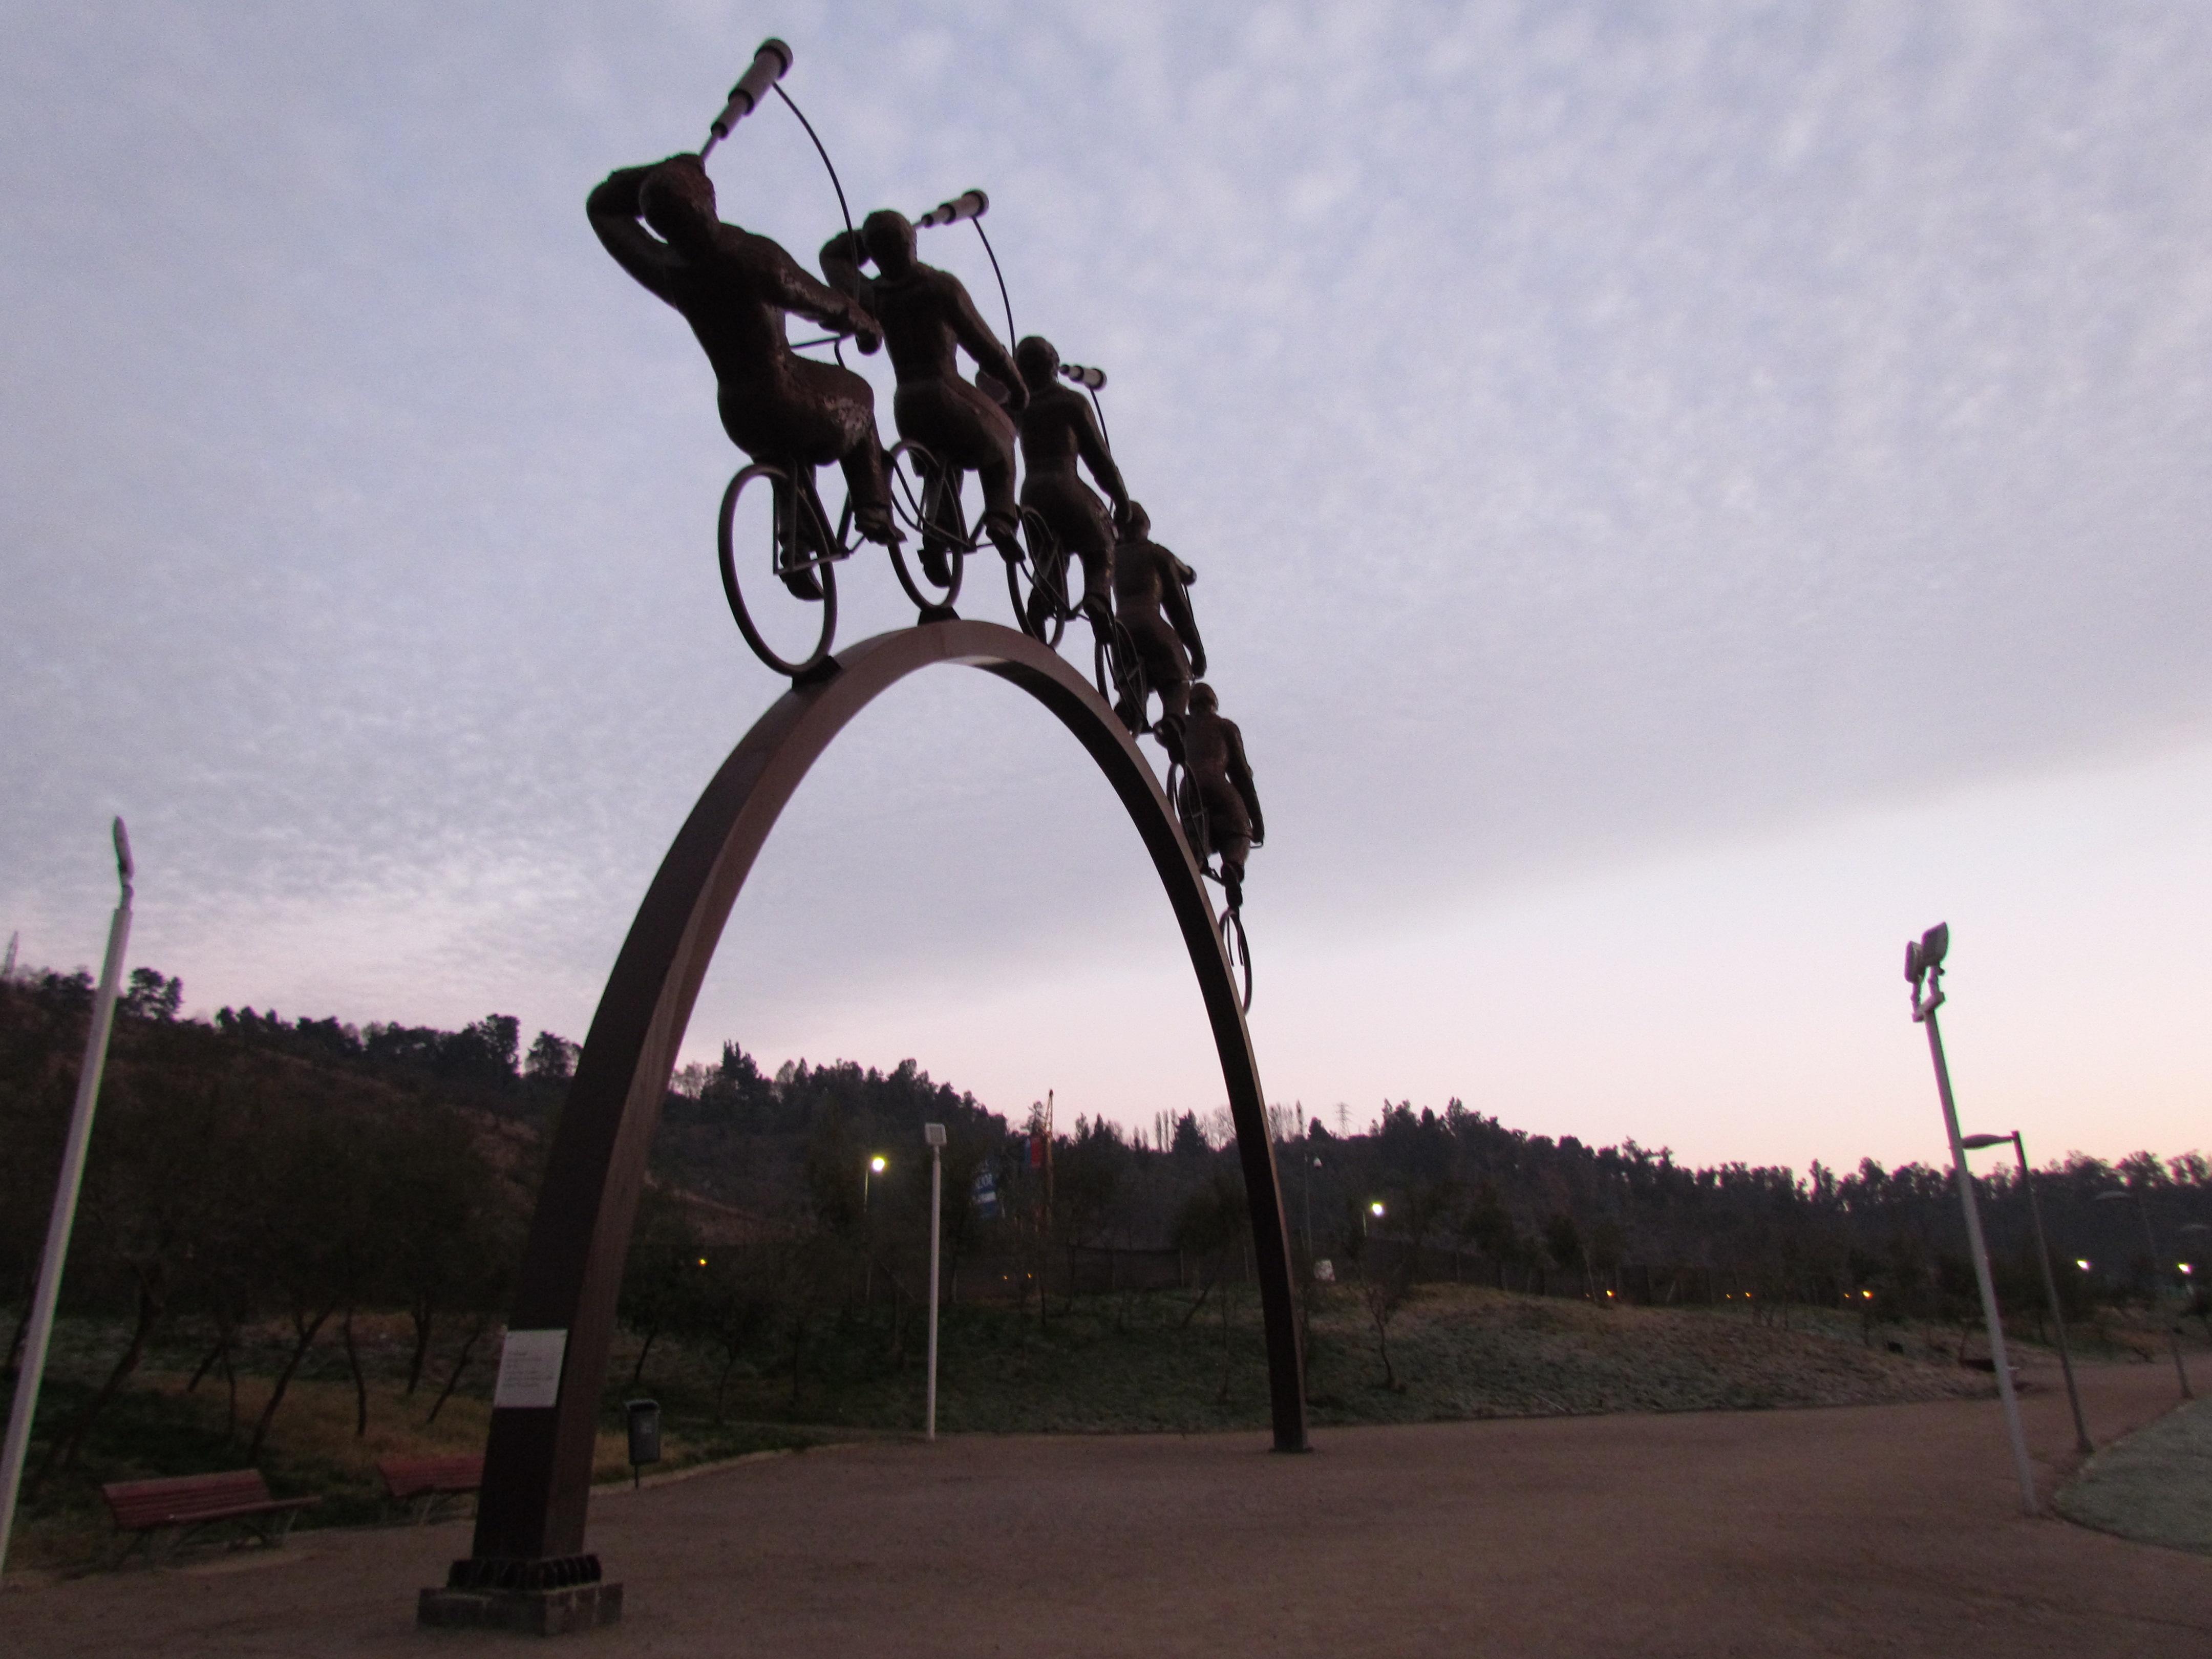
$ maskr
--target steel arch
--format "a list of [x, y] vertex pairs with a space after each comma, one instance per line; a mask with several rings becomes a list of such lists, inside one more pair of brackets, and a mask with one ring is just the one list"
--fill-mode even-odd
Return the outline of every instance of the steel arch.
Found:
[[1275, 1449], [1306, 1449], [1305, 1406], [1287, 1233], [1255, 1059], [1205, 882], [1151, 768], [1121, 722], [1084, 678], [1038, 641], [998, 624], [955, 619], [877, 635], [842, 653], [834, 673], [793, 689], [763, 715], [720, 768], [666, 854], [623, 946], [588, 1032], [550, 1152], [515, 1291], [509, 1330], [561, 1329], [568, 1333], [556, 1405], [494, 1408], [471, 1561], [456, 1564], [453, 1586], [541, 1590], [599, 1575], [583, 1553], [594, 1437], [624, 1259], [661, 1101], [696, 996], [734, 902], [762, 847], [798, 785], [837, 733], [889, 686], [939, 662], [977, 667], [1020, 687], [1047, 707], [1082, 742], [1114, 787], [1152, 857], [1184, 936], [1219, 1051], [1249, 1197], [1265, 1328]]

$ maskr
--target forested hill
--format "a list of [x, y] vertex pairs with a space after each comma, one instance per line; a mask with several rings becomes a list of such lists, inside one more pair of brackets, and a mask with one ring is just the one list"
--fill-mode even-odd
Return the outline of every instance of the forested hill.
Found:
[[[516, 1020], [495, 1014], [454, 1031], [222, 1009], [210, 1022], [182, 1018], [179, 982], [140, 968], [119, 1012], [71, 1271], [71, 1295], [145, 1313], [188, 1306], [222, 1320], [289, 1307], [304, 1321], [353, 1304], [474, 1310], [498, 1305], [576, 1048], [550, 1031], [524, 1045]], [[1302, 1255], [1354, 1257], [1370, 1236], [1465, 1258], [1508, 1285], [1562, 1273], [1612, 1281], [1631, 1268], [1698, 1271], [1704, 1283], [1832, 1304], [1878, 1288], [1890, 1304], [1940, 1311], [1967, 1291], [1954, 1195], [1939, 1169], [1690, 1168], [1632, 1141], [1610, 1148], [1529, 1134], [1452, 1100], [1440, 1111], [1389, 1103], [1372, 1133], [1344, 1136], [1278, 1113], [1279, 1162], [1291, 1228]], [[869, 1248], [902, 1252], [922, 1231], [924, 1121], [946, 1122], [947, 1229], [956, 1247], [991, 1249], [996, 1231], [1044, 1214], [1054, 1245], [1188, 1246], [1217, 1232], [1243, 1200], [1221, 1117], [1182, 1116], [1134, 1139], [1112, 1121], [1080, 1119], [1052, 1139], [1049, 1161], [1000, 1115], [907, 1061], [891, 1071], [793, 1062], [767, 1076], [735, 1043], [714, 1066], [688, 1066], [673, 1082], [653, 1155], [654, 1194], [640, 1224], [669, 1232], [671, 1253], [761, 1232], [874, 1239]], [[0, 1302], [21, 1308], [34, 1270], [92, 993], [88, 975], [19, 975], [0, 987]], [[2149, 1218], [2170, 1285], [2173, 1262], [2203, 1252], [2212, 1217], [2212, 1169], [2193, 1152], [2163, 1160], [2145, 1152], [2112, 1165], [2078, 1155], [2036, 1175], [2055, 1256], [2105, 1295], [2146, 1291], [2153, 1268], [2142, 1224]], [[1985, 1154], [1991, 1243], [2009, 1289], [2034, 1299], [2025, 1192], [2002, 1153]], [[995, 1223], [972, 1202], [975, 1176], [988, 1169], [1006, 1203]], [[2139, 1194], [2142, 1206], [2097, 1201], [2115, 1188]]]

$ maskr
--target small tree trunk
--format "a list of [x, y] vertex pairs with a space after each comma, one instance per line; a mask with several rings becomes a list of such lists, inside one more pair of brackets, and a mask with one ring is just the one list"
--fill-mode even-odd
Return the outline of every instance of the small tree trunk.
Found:
[[1218, 1278], [1218, 1258], [1212, 1262], [1212, 1270], [1208, 1272], [1201, 1282], [1199, 1297], [1189, 1305], [1180, 1328], [1188, 1328], [1206, 1304]]
[[15, 1322], [13, 1334], [9, 1346], [4, 1370], [12, 1376], [19, 1372], [22, 1352], [27, 1341], [28, 1325], [32, 1317], [33, 1296], [26, 1294], [24, 1309]]
[[718, 1426], [723, 1422], [725, 1398], [727, 1383], [739, 1357], [739, 1347], [733, 1342], [727, 1350], [727, 1357], [718, 1378], [715, 1399], [714, 1422]]
[[165, 1307], [156, 1277], [139, 1272], [137, 1312], [131, 1340], [106, 1378], [100, 1392], [80, 1415], [66, 1437], [51, 1449], [31, 1484], [27, 1498], [35, 1498], [48, 1477], [58, 1468], [74, 1468], [85, 1437], [97, 1419], [119, 1391], [128, 1376], [135, 1370], [143, 1354], [148, 1340]]
[[356, 1439], [365, 1438], [368, 1419], [368, 1407], [366, 1388], [354, 1334], [354, 1307], [349, 1304], [346, 1310], [342, 1328], [344, 1347], [356, 1395]]
[[630, 1390], [635, 1391], [641, 1386], [642, 1375], [651, 1348], [657, 1339], [658, 1325], [647, 1331], [636, 1361], [629, 1383]]
[[337, 1308], [335, 1301], [315, 1314], [311, 1320], [295, 1315], [295, 1325], [299, 1339], [275, 1382], [270, 1398], [258, 1419], [246, 1452], [247, 1462], [257, 1463], [273, 1419], [289, 1384], [320, 1328]]
[[222, 1329], [215, 1344], [208, 1352], [191, 1376], [185, 1391], [188, 1394], [194, 1392], [205, 1376], [226, 1356], [231, 1338], [230, 1330]]
[[1231, 1396], [1231, 1296], [1225, 1288], [1220, 1300], [1222, 1339], [1222, 1373], [1218, 1403], [1226, 1407]]
[[425, 1368], [432, 1339], [434, 1309], [427, 1297], [417, 1297], [410, 1310], [415, 1338], [408, 1378], [404, 1392], [410, 1397], [416, 1392]]
[[226, 1446], [234, 1442], [238, 1425], [237, 1383], [235, 1370], [229, 1349], [226, 1347], [222, 1352], [222, 1364], [226, 1381], [228, 1398], [225, 1442]]
[[481, 1312], [457, 1356], [452, 1370], [425, 1421], [425, 1427], [434, 1425], [439, 1413], [453, 1392], [470, 1362], [474, 1347], [490, 1322], [491, 1315]]

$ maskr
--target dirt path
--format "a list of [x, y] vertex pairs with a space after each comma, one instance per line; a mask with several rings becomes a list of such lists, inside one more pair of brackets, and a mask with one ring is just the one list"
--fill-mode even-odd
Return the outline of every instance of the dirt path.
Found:
[[[595, 1501], [592, 1542], [628, 1589], [623, 1624], [573, 1641], [588, 1653], [822, 1655], [1589, 1655], [1961, 1654], [2144, 1656], [2212, 1651], [2212, 1562], [2020, 1514], [1995, 1402], [1943, 1402], [1815, 1411], [1611, 1417], [1383, 1427], [1323, 1432], [1313, 1457], [1274, 1457], [1255, 1435], [881, 1443], [775, 1459]], [[504, 1648], [511, 1639], [417, 1631], [412, 1596], [466, 1546], [465, 1527], [310, 1536], [283, 1553], [203, 1570], [10, 1587], [0, 1606], [9, 1654], [368, 1655]], [[2093, 1431], [2102, 1443], [2156, 1418], [2173, 1401], [2171, 1374], [2135, 1366], [2089, 1368], [2084, 1377]], [[2071, 1467], [2063, 1395], [2046, 1386], [2025, 1402], [2048, 1492]]]

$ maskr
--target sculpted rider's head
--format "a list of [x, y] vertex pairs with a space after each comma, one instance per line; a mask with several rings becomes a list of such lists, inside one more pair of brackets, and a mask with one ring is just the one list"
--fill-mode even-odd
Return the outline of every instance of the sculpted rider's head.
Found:
[[1218, 713], [1218, 696], [1208, 684], [1201, 682], [1193, 686], [1190, 696], [1190, 706], [1194, 713], [1211, 714]]
[[868, 255], [884, 276], [896, 279], [907, 274], [915, 264], [915, 233], [914, 226], [902, 214], [884, 208], [868, 214], [860, 228], [860, 240]]
[[1060, 362], [1056, 348], [1047, 339], [1035, 335], [1023, 337], [1015, 348], [1014, 357], [1025, 382], [1032, 392], [1042, 392], [1054, 386]]
[[1149, 538], [1151, 523], [1148, 515], [1139, 503], [1132, 499], [1121, 516], [1121, 526], [1124, 540], [1141, 541]]
[[698, 155], [687, 154], [669, 158], [646, 177], [639, 193], [644, 221], [664, 240], [680, 252], [696, 252], [711, 246], [718, 222], [714, 189]]

